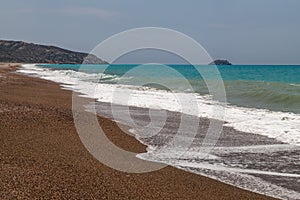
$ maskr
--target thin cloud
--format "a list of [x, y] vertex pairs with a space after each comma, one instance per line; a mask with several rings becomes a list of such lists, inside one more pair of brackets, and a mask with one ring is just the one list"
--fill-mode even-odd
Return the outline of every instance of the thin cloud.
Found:
[[38, 14], [36, 13], [45, 14], [55, 15], [72, 16], [76, 16], [80, 17], [87, 16], [100, 18], [104, 19], [108, 19], [117, 15], [117, 13], [113, 11], [108, 10], [99, 8], [87, 7], [67, 7], [65, 8], [56, 8], [58, 9], [52, 8], [42, 9], [28, 8], [24, 8], [17, 11], [17, 13], [30, 14]]
[[60, 14], [74, 16], [90, 16], [100, 18], [109, 18], [115, 16], [116, 14], [115, 12], [108, 10], [96, 8], [86, 7], [77, 7], [73, 8], [69, 8], [59, 9], [54, 12], [56, 12]]

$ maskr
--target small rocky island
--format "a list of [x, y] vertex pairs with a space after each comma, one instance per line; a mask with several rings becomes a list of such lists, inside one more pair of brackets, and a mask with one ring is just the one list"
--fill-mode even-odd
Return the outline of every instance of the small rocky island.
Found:
[[41, 45], [19, 41], [10, 41], [0, 40], [0, 62], [28, 63], [42, 63], [65, 64], [81, 64], [84, 62], [88, 64], [106, 64], [106, 62], [94, 55], [89, 54], [80, 52], [76, 52], [64, 49], [54, 46]]
[[212, 65], [232, 65], [232, 63], [231, 63], [227, 60], [216, 60], [211, 63], [209, 64]]

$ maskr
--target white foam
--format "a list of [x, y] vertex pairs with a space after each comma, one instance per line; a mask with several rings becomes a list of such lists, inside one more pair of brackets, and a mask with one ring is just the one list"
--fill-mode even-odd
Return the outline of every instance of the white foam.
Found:
[[292, 86], [300, 87], [300, 84], [289, 84]]
[[[221, 169], [212, 165], [206, 164], [202, 164], [204, 165], [200, 166], [204, 168], [196, 168], [202, 170], [195, 170], [195, 167], [200, 167], [199, 165], [195, 166], [191, 166], [193, 168], [187, 168], [183, 166], [178, 166], [177, 168], [181, 169], [202, 175], [228, 184], [237, 186], [237, 187], [258, 193], [272, 197], [276, 198], [294, 200], [299, 199], [299, 192], [287, 189], [265, 181], [260, 178], [250, 175], [238, 172], [225, 170], [221, 170]], [[186, 164], [190, 165], [190, 163]]]
[[214, 147], [213, 152], [216, 153], [226, 154], [237, 153], [271, 153], [283, 151], [299, 151], [300, 149], [300, 145], [281, 144], [269, 144], [267, 145], [259, 145], [243, 146], [225, 147]]
[[202, 163], [184, 162], [181, 161], [181, 162], [176, 165], [183, 167], [188, 167], [204, 169], [209, 169], [217, 171], [223, 171], [239, 173], [252, 174], [268, 175], [273, 176], [278, 176], [296, 178], [300, 178], [300, 174], [283, 173], [268, 171], [257, 170], [251, 169], [245, 169], [234, 167], [235, 168], [223, 166], [217, 165], [208, 164]]
[[[163, 109], [171, 111], [183, 112], [201, 117], [216, 118], [222, 121], [224, 116], [214, 114], [213, 109], [219, 106], [226, 109], [226, 113], [224, 120], [228, 122], [225, 126], [230, 126], [240, 131], [267, 136], [289, 144], [300, 144], [300, 115], [291, 113], [270, 111], [265, 109], [248, 108], [222, 104], [210, 100], [209, 96], [202, 96], [191, 93], [175, 93], [159, 90], [155, 90], [148, 88], [111, 84], [102, 84], [84, 81], [82, 81], [88, 78], [96, 78], [112, 75], [98, 74], [87, 74], [70, 70], [51, 70], [33, 65], [23, 65], [23, 69], [20, 69], [19, 72], [40, 77], [49, 80], [62, 83], [65, 88], [79, 92], [89, 97], [98, 99], [101, 102], [112, 102], [117, 104], [158, 109]], [[196, 97], [199, 110], [189, 106]], [[179, 102], [179, 99], [184, 100], [184, 102]], [[186, 108], [182, 109], [182, 104]], [[128, 95], [131, 98], [127, 99]]]
[[[239, 163], [228, 166], [217, 161], [220, 159], [218, 156], [210, 155], [200, 160], [196, 160], [201, 155], [202, 149], [197, 147], [192, 148], [187, 151], [179, 148], [169, 149], [168, 152], [164, 152], [152, 147], [147, 150], [147, 153], [139, 154], [138, 158], [150, 161], [159, 162], [173, 166], [183, 170], [198, 174], [218, 180], [225, 183], [229, 184], [248, 190], [281, 199], [298, 199], [299, 195], [299, 192], [288, 189], [266, 181], [254, 175], [274, 176], [278, 177], [298, 179], [300, 178], [300, 174], [271, 171], [252, 169], [245, 169], [240, 167], [244, 163]], [[212, 153], [219, 152], [223, 154], [238, 152], [239, 153], [257, 153], [261, 152], [265, 153], [268, 152], [287, 151], [291, 149], [299, 149], [299, 146], [280, 144], [273, 145], [262, 145], [238, 147], [215, 147]], [[184, 155], [178, 159], [178, 155], [182, 154]]]
[[[264, 145], [241, 147], [215, 147], [214, 152], [222, 152], [222, 154], [228, 154], [236, 152], [243, 153], [252, 153], [267, 152], [286, 151], [290, 149], [299, 149], [297, 145], [288, 145], [291, 144], [300, 144], [300, 116], [292, 113], [276, 112], [263, 109], [248, 108], [240, 107], [213, 102], [209, 96], [202, 96], [189, 93], [174, 93], [156, 90], [150, 88], [120, 85], [106, 84], [84, 81], [88, 78], [95, 78], [106, 75], [102, 74], [88, 74], [67, 70], [51, 70], [38, 67], [34, 65], [25, 65], [19, 72], [40, 77], [60, 83], [66, 89], [72, 90], [81, 93], [85, 96], [98, 99], [98, 101], [133, 106], [159, 109], [163, 109], [180, 112], [184, 112], [202, 117], [216, 118], [222, 120], [222, 116], [219, 118], [213, 114], [213, 105], [219, 106], [226, 109], [225, 121], [227, 121], [226, 126], [231, 126], [238, 130], [275, 138], [283, 142], [290, 143], [286, 145]], [[272, 176], [299, 178], [300, 174], [285, 173], [248, 169], [244, 169], [237, 167], [232, 167], [196, 162], [196, 158], [201, 157], [201, 149], [191, 149], [182, 156], [180, 160], [176, 158], [183, 153], [179, 148], [168, 149], [168, 152], [159, 151], [153, 146], [148, 146], [147, 153], [138, 155], [139, 158], [161, 162], [172, 165], [176, 167], [213, 178], [252, 191], [266, 194], [272, 196], [287, 199], [295, 199], [299, 196], [298, 192], [292, 191], [267, 182], [250, 174], [258, 174]], [[199, 109], [196, 113], [194, 108], [189, 106], [191, 101], [196, 98]], [[215, 160], [219, 159], [219, 157], [211, 154], [205, 159]], [[179, 103], [179, 99], [183, 94], [185, 102]], [[130, 132], [135, 133], [135, 129], [129, 129]], [[185, 109], [181, 108], [184, 103]], [[131, 98], [127, 99], [128, 95]]]
[[[211, 155], [200, 161], [196, 158], [200, 156], [200, 150], [196, 148], [192, 149], [185, 153], [179, 160], [177, 155], [182, 153], [180, 148], [172, 149], [167, 152], [162, 152], [152, 147], [147, 150], [147, 153], [139, 154], [138, 158], [150, 161], [159, 162], [173, 166], [183, 170], [198, 174], [215, 179], [228, 184], [234, 185], [241, 188], [277, 198], [288, 199], [298, 199], [300, 193], [295, 191], [285, 188], [279, 186], [263, 180], [255, 175], [263, 175], [298, 179], [300, 178], [300, 174], [290, 173], [283, 173], [274, 171], [270, 171], [251, 169], [244, 169], [239, 167], [239, 165], [235, 166], [227, 166], [222, 163], [216, 164], [219, 157]], [[238, 149], [243, 148], [244, 151], [249, 152], [259, 152], [269, 145], [257, 145], [259, 146], [239, 147], [216, 147], [213, 152], [220, 151], [227, 150], [231, 152], [239, 152]], [[285, 145], [270, 145], [272, 151], [277, 151], [286, 150], [292, 148], [296, 148], [299, 146]], [[204, 160], [210, 160], [209, 163]]]

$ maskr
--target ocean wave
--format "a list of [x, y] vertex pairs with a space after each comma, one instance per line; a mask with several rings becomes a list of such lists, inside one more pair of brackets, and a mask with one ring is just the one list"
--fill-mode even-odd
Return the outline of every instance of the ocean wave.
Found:
[[[155, 109], [163, 109], [178, 112], [184, 112], [187, 114], [196, 115], [200, 117], [214, 118], [227, 121], [226, 126], [230, 126], [240, 131], [252, 133], [267, 136], [271, 138], [275, 138], [280, 141], [292, 144], [300, 144], [300, 137], [299, 133], [300, 127], [300, 115], [292, 113], [273, 111], [265, 109], [249, 108], [225, 104], [221, 104], [214, 102], [207, 96], [203, 96], [193, 93], [188, 93], [172, 92], [160, 90], [150, 90], [146, 87], [138, 87], [113, 84], [103, 84], [94, 82], [86, 81], [90, 78], [100, 77], [119, 78], [114, 76], [103, 74], [87, 74], [75, 71], [53, 70], [42, 69], [35, 65], [24, 65], [19, 72], [29, 74], [34, 74], [39, 77], [61, 83], [68, 89], [78, 91], [88, 97], [95, 98], [101, 102], [115, 103], [116, 104], [150, 108]], [[216, 116], [213, 111], [218, 105], [220, 109], [226, 109], [226, 116]], [[189, 106], [196, 97], [199, 110]], [[186, 102], [179, 102], [177, 96], [184, 95]], [[270, 97], [269, 93], [257, 93], [254, 95], [266, 96]], [[296, 98], [291, 96], [282, 96], [281, 99]], [[120, 95], [116, 99], [115, 91], [119, 91]], [[186, 105], [187, 109], [183, 111], [181, 105]], [[276, 94], [271, 94], [274, 98], [279, 96]], [[128, 96], [130, 96], [130, 100], [127, 100]], [[293, 99], [289, 101], [295, 101]]]
[[292, 86], [300, 87], [300, 84], [289, 84]]
[[[299, 174], [295, 174], [283, 171], [268, 171], [264, 169], [246, 168], [247, 163], [234, 160], [232, 155], [237, 152], [247, 154], [254, 154], [259, 153], [272, 156], [276, 152], [280, 152], [284, 151], [289, 152], [289, 148], [297, 149], [300, 142], [300, 137], [299, 133], [300, 127], [300, 115], [293, 113], [273, 111], [265, 109], [250, 108], [214, 102], [209, 95], [199, 95], [191, 91], [181, 92], [173, 92], [146, 87], [112, 84], [105, 84], [92, 81], [97, 78], [106, 78], [106, 74], [87, 74], [80, 72], [65, 70], [51, 70], [38, 67], [34, 65], [25, 65], [19, 72], [39, 77], [60, 83], [64, 88], [82, 93], [84, 96], [94, 98], [101, 102], [114, 103], [127, 106], [143, 107], [157, 109], [162, 109], [179, 112], [183, 112], [181, 108], [181, 104], [190, 105], [189, 98], [196, 98], [199, 109], [196, 113], [194, 108], [190, 107], [184, 111], [188, 114], [193, 114], [202, 117], [213, 118], [214, 116], [212, 111], [214, 106], [220, 106], [226, 109], [225, 119], [226, 123], [225, 126], [230, 126], [240, 131], [267, 136], [289, 144], [236, 147], [217, 147], [208, 159], [216, 161], [212, 163], [199, 162], [195, 159], [199, 154], [199, 149], [187, 152], [182, 159], [176, 161], [177, 155], [180, 149], [176, 148], [172, 149], [164, 154], [159, 154], [155, 153], [155, 148], [149, 145], [147, 153], [138, 155], [139, 158], [166, 163], [191, 172], [201, 174], [242, 188], [276, 197], [290, 199], [296, 199], [299, 195], [299, 193], [261, 179], [255, 175], [263, 175], [285, 177], [299, 178]], [[233, 92], [237, 88], [245, 88], [244, 96], [252, 100], [255, 98], [264, 98], [269, 99], [276, 98], [283, 93], [277, 92], [272, 92], [258, 91], [253, 88], [262, 86], [244, 82], [236, 87], [237, 83], [224, 82], [230, 86]], [[230, 159], [234, 161], [228, 165], [220, 165], [223, 155], [228, 155]], [[178, 102], [176, 95], [186, 95], [186, 102]], [[121, 92], [121, 98], [113, 99], [116, 91]], [[265, 87], [274, 87], [268, 83], [260, 82]], [[116, 79], [121, 77], [109, 75], [107, 78]], [[287, 87], [283, 84], [278, 84], [276, 89], [280, 88]], [[287, 100], [283, 95], [282, 100], [287, 101]], [[129, 101], [125, 98], [130, 96]], [[236, 95], [242, 93], [240, 90]], [[278, 161], [276, 155], [274, 160]]]
[[78, 81], [83, 81], [88, 82], [99, 83], [104, 82], [109, 83], [113, 83], [119, 80], [120, 77], [116, 75], [113, 75], [101, 73], [88, 73], [67, 69], [65, 69], [55, 70], [47, 68], [39, 67], [39, 65], [33, 64], [24, 64], [22, 69], [18, 70], [21, 73], [25, 73], [31, 75], [35, 75], [39, 77], [57, 82], [62, 83], [70, 84], [74, 84]]
[[243, 95], [245, 97], [251, 98], [260, 99], [260, 101], [268, 103], [273, 103], [292, 104], [298, 104], [300, 101], [300, 95], [295, 93], [287, 93], [281, 90], [280, 92], [279, 90], [273, 91], [275, 90], [271, 91], [270, 90], [268, 91], [259, 91], [247, 92], [240, 94]]
[[288, 83], [253, 81], [239, 80], [237, 81], [225, 81], [228, 100], [230, 103], [235, 104], [240, 106], [244, 106], [269, 109], [269, 110], [291, 112], [300, 113], [300, 87], [293, 87]]

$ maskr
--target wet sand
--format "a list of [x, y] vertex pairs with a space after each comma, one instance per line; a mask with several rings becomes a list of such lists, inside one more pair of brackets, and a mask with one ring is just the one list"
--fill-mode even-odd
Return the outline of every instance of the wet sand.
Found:
[[[0, 140], [1, 144], [0, 159], [0, 199], [63, 199], [169, 199], [274, 199], [244, 190], [201, 176], [190, 173], [171, 167], [167, 167], [158, 171], [142, 174], [131, 174], [117, 171], [104, 165], [92, 157], [82, 144], [75, 129], [71, 110], [72, 92], [60, 89], [58, 84], [48, 81], [16, 74], [15, 67], [1, 64], [0, 69]], [[99, 117], [99, 122], [109, 139], [121, 148], [135, 152], [145, 152], [146, 147], [140, 143], [134, 138], [122, 132], [114, 122], [108, 119]]]

